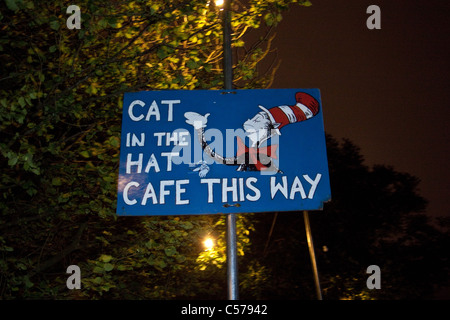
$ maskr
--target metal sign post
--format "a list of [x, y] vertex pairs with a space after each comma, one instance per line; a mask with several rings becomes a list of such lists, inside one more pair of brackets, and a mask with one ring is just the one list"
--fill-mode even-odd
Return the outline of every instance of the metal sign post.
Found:
[[[238, 279], [237, 256], [237, 247], [236, 224], [236, 214], [232, 213], [228, 213], [226, 222], [227, 228], [227, 276], [228, 298], [230, 300], [238, 300]], [[232, 90], [232, 63], [231, 40], [230, 6], [231, 0], [224, 0], [223, 21], [223, 33], [224, 69], [224, 90]]]
[[322, 296], [321, 291], [319, 279], [317, 265], [315, 255], [313, 240], [309, 220], [308, 211], [304, 210], [303, 213], [306, 232], [308, 245], [313, 272], [317, 298], [318, 300], [322, 300]]

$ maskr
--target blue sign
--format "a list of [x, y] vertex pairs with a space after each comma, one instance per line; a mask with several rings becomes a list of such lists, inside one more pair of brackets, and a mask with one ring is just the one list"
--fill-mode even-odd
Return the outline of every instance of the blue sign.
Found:
[[322, 209], [323, 203], [331, 199], [320, 93], [318, 89], [255, 89], [251, 90], [239, 90], [149, 91], [124, 94], [117, 209], [119, 216], [205, 214], [310, 210]]

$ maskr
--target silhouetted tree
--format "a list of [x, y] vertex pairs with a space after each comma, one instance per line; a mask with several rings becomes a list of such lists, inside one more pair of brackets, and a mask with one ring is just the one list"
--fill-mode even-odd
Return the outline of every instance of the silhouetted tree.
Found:
[[[419, 179], [407, 173], [398, 172], [391, 167], [378, 165], [370, 167], [364, 164], [364, 159], [358, 147], [349, 140], [338, 141], [328, 134], [327, 147], [332, 195], [332, 201], [325, 204], [323, 212], [310, 212], [310, 218], [324, 299], [380, 299], [431, 298], [435, 289], [448, 283], [448, 261], [449, 233], [438, 229], [425, 212], [427, 202], [418, 192]], [[252, 249], [245, 259], [257, 259], [267, 268], [265, 272], [270, 282], [258, 293], [261, 297], [282, 299], [315, 298], [315, 293], [302, 213], [278, 213], [269, 239], [270, 229], [274, 221], [274, 214], [256, 214], [255, 232], [251, 235]], [[366, 270], [369, 265], [378, 265], [381, 270], [381, 289], [367, 289], [366, 282], [368, 276]]]

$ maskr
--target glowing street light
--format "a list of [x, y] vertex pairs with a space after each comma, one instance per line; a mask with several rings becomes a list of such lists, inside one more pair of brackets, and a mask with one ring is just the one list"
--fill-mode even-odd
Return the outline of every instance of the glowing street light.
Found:
[[214, 246], [214, 240], [211, 238], [210, 237], [206, 238], [203, 242], [203, 244], [206, 250], [211, 250]]
[[216, 0], [214, 1], [216, 6], [219, 7], [223, 6], [224, 2], [224, 0]]

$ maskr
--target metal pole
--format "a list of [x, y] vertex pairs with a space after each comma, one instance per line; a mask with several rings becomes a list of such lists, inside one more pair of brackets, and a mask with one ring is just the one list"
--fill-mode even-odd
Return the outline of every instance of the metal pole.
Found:
[[[238, 300], [238, 279], [237, 256], [236, 218], [236, 214], [227, 214], [227, 272], [228, 300]], [[232, 72], [232, 63], [231, 40], [230, 6], [231, 0], [224, 0], [223, 21], [223, 40], [224, 62], [223, 69], [224, 67], [224, 86], [225, 90], [232, 90], [233, 85]]]
[[303, 213], [308, 245], [309, 249], [310, 256], [314, 277], [317, 299], [322, 301], [322, 297], [319, 279], [317, 265], [315, 255], [313, 240], [309, 220], [308, 212], [305, 210]]
[[236, 214], [228, 214], [227, 217], [227, 271], [228, 293], [228, 300], [238, 300], [238, 281], [237, 258], [237, 252], [236, 229]]
[[224, 86], [225, 90], [231, 90], [233, 85], [232, 57], [231, 46], [231, 23], [230, 8], [231, 0], [224, 0], [223, 21], [223, 40], [224, 62]]

